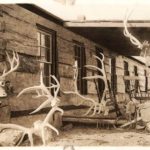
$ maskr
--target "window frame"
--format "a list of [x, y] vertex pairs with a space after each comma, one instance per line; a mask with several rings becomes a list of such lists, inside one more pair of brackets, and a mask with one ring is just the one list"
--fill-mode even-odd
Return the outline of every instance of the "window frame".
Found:
[[[44, 26], [39, 24], [36, 24], [37, 28], [37, 33], [40, 32], [51, 36], [52, 43], [51, 43], [52, 45], [51, 50], [50, 54], [51, 52], [51, 64], [50, 62], [51, 66], [51, 75], [55, 75], [57, 79], [59, 79], [58, 76], [58, 58], [57, 45], [56, 41], [58, 40], [56, 40], [57, 36], [56, 38], [57, 34], [56, 31], [55, 31]], [[48, 81], [45, 81], [46, 86], [50, 86], [49, 85]], [[44, 74], [46, 73], [47, 75], [45, 65], [44, 66]], [[54, 81], [52, 78], [51, 82], [54, 83]], [[46, 62], [42, 62], [45, 64], [46, 64]]]
[[81, 94], [86, 95], [87, 93], [87, 80], [83, 79], [83, 77], [85, 77], [87, 73], [86, 72], [86, 68], [84, 67], [86, 64], [86, 55], [84, 43], [78, 42], [80, 41], [73, 40], [74, 46], [74, 58], [76, 62], [77, 60], [78, 66], [78, 70], [79, 68], [78, 72], [78, 76], [77, 87], [80, 93]]

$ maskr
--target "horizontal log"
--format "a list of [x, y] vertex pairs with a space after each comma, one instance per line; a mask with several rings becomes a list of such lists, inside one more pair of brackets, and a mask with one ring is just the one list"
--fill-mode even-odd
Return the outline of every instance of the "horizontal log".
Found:
[[27, 25], [23, 22], [17, 21], [19, 20], [14, 20], [14, 19], [10, 17], [6, 17], [4, 18], [5, 24], [5, 31], [10, 31], [15, 34], [16, 33], [20, 34], [21, 35], [25, 38], [26, 36], [26, 38], [35, 39], [33, 40], [37, 39], [36, 35], [37, 37], [36, 31], [37, 33], [37, 28], [35, 24], [35, 26]]
[[20, 64], [18, 69], [16, 70], [20, 72], [34, 73], [38, 73], [40, 69], [40, 63], [35, 59], [37, 58], [32, 56], [26, 55], [19, 55], [20, 60]]
[[59, 75], [60, 77], [64, 77], [73, 79], [74, 74], [73, 67], [69, 65], [61, 64], [59, 64]]
[[140, 80], [142, 79], [138, 76], [124, 76], [124, 80]]
[[6, 43], [7, 47], [6, 45], [6, 50], [11, 50], [12, 51], [13, 50], [17, 52], [29, 55], [34, 56], [39, 56], [38, 49], [37, 47], [30, 46], [26, 46], [21, 43], [20, 43], [16, 41], [7, 41], [7, 45]]
[[105, 123], [103, 124], [107, 123], [106, 124], [118, 125], [122, 124], [126, 122], [126, 120], [120, 120], [116, 121], [115, 119], [101, 119], [87, 118], [76, 118], [63, 116], [62, 119], [62, 121], [66, 122], [70, 122], [85, 123], [91, 124], [96, 123]]
[[[16, 20], [18, 20], [24, 22], [26, 24], [37, 24], [34, 22], [33, 15], [35, 14], [33, 14], [29, 11], [25, 9], [22, 9], [20, 6], [12, 4], [9, 4], [5, 5], [1, 5], [3, 11], [3, 15], [7, 16], [6, 15], [15, 19]], [[19, 11], [19, 16], [18, 14]]]

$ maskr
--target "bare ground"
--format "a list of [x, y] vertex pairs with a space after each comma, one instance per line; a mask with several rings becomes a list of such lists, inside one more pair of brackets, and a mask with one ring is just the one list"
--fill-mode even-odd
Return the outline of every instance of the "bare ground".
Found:
[[[54, 140], [50, 141], [48, 144], [48, 146], [62, 146], [66, 145], [85, 146], [150, 146], [150, 133], [147, 132], [143, 130], [123, 129], [122, 130], [118, 128], [116, 129], [114, 128], [108, 129], [108, 127], [102, 128], [97, 128], [96, 125], [90, 125], [78, 124], [74, 124], [72, 128], [67, 128], [67, 130], [60, 130], [60, 134], [57, 136], [54, 132], [55, 137]], [[25, 125], [31, 126], [32, 122], [38, 118], [35, 118], [29, 119], [26, 117], [22, 117], [20, 120], [20, 118], [11, 121], [18, 124], [23, 125], [23, 123], [27, 122], [29, 123]], [[22, 145], [23, 146], [29, 146], [29, 143], [27, 139]], [[35, 145], [39, 146], [40, 145], [43, 143], [39, 142], [41, 141], [35, 140]]]
[[150, 134], [144, 131], [129, 130], [125, 129], [126, 130], [112, 129], [100, 129], [95, 127], [83, 126], [74, 126], [73, 128], [67, 131], [61, 131], [59, 137], [58, 135], [55, 139], [55, 141], [51, 141], [49, 144], [49, 146], [61, 146], [66, 145], [85, 146], [150, 146]]

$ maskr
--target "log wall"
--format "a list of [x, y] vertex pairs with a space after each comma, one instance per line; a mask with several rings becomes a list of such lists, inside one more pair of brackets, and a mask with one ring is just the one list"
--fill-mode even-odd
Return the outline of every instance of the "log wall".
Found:
[[[55, 31], [56, 31], [57, 37], [58, 65], [58, 71], [60, 80], [61, 90], [64, 91], [69, 90], [73, 90], [73, 71], [72, 67], [74, 63], [74, 52], [72, 39], [85, 44], [86, 56], [87, 64], [93, 65], [97, 65], [97, 63], [92, 57], [95, 53], [95, 46], [100, 47], [103, 49], [105, 57], [105, 67], [108, 79], [112, 78], [111, 77], [111, 73], [110, 62], [111, 58], [116, 57], [116, 64], [117, 86], [117, 93], [125, 93], [125, 89], [123, 77], [124, 75], [123, 60], [128, 61], [132, 71], [133, 65], [136, 65], [141, 68], [139, 71], [142, 79], [144, 79], [143, 72], [144, 66], [135, 61], [125, 57], [117, 54], [108, 49], [93, 42], [81, 36], [70, 31], [62, 26], [57, 24], [34, 13], [18, 5], [0, 5], [0, 73], [3, 70], [5, 62], [3, 57], [6, 51], [14, 50], [18, 52], [20, 57], [21, 62], [18, 70], [7, 77], [7, 80], [10, 80], [14, 88], [14, 95], [9, 97], [9, 101], [11, 106], [11, 111], [16, 111], [32, 109], [36, 108], [44, 100], [36, 100], [32, 98], [33, 94], [27, 94], [23, 95], [19, 98], [16, 98], [16, 95], [23, 89], [27, 87], [39, 84], [39, 76], [40, 72], [39, 67], [39, 63], [36, 61], [39, 56], [38, 50], [37, 31], [37, 23]], [[61, 93], [60, 96], [61, 101], [61, 105], [69, 105], [81, 103], [81, 99], [73, 95], [65, 95]], [[97, 101], [96, 89], [94, 83], [88, 80], [88, 96], [93, 98]], [[87, 71], [87, 75], [91, 75], [92, 72], [89, 68]]]

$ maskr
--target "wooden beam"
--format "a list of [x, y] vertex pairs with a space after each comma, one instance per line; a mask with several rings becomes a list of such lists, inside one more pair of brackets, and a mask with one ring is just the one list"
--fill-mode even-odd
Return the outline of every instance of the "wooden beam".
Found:
[[[65, 23], [64, 21], [64, 26], [67, 27], [124, 27], [123, 22], [124, 21], [82, 21], [84, 22], [76, 21], [66, 21]], [[150, 21], [135, 21], [137, 22], [133, 21], [128, 21], [130, 22], [126, 25], [129, 27], [150, 27]]]
[[68, 117], [63, 116], [62, 119], [62, 121], [66, 122], [70, 122], [85, 123], [90, 123], [88, 124], [97, 123], [112, 124], [118, 125], [123, 124], [125, 124], [126, 120], [120, 120], [116, 121], [115, 119], [101, 119], [87, 118], [82, 118]]
[[124, 80], [141, 80], [141, 78], [137, 76], [124, 76], [124, 78], [123, 76]]

